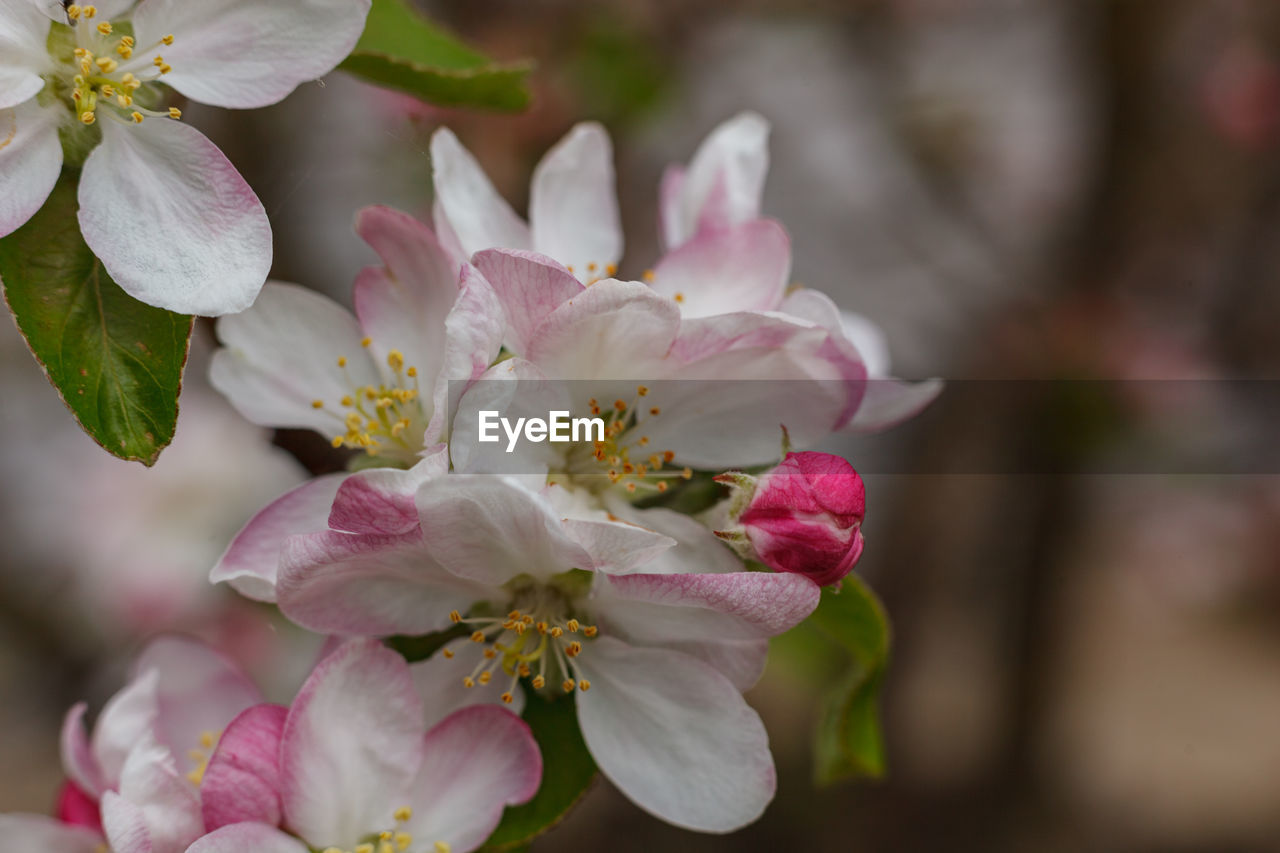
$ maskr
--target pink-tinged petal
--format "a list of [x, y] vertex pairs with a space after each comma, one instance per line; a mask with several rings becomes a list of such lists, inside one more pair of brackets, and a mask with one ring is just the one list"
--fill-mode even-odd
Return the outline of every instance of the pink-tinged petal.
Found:
[[744, 112], [718, 126], [701, 144], [690, 163], [684, 178], [679, 209], [679, 227], [672, 230], [679, 238], [668, 245], [677, 245], [703, 229], [729, 226], [757, 218], [760, 210], [760, 201], [768, 165], [768, 122], [756, 113]]
[[280, 798], [280, 747], [288, 709], [283, 706], [264, 704], [248, 709], [235, 718], [223, 734], [203, 776], [200, 789], [205, 829], [210, 831], [241, 822], [254, 822], [274, 827], [280, 824], [282, 817]]
[[[524, 691], [517, 688], [512, 693], [512, 701], [509, 705], [502, 701], [502, 694], [510, 688], [510, 678], [498, 677], [485, 684], [477, 683], [472, 688], [465, 687], [463, 679], [470, 675], [481, 654], [480, 649], [467, 638], [452, 641], [427, 659], [410, 665], [416, 688], [423, 700], [425, 727], [430, 728], [460, 709], [477, 705], [500, 705], [518, 715], [522, 712], [525, 702]], [[454, 654], [449, 658], [443, 653], [446, 649]]]
[[[337, 532], [394, 535], [412, 533], [418, 526], [418, 515], [414, 497], [420, 484], [448, 473], [449, 462], [447, 445], [440, 445], [430, 450], [412, 469], [373, 468], [347, 476], [338, 489], [328, 516], [328, 527]], [[296, 529], [294, 533], [317, 532], [324, 528], [318, 527], [312, 530]]]
[[[658, 647], [684, 653], [709, 665], [726, 677], [740, 691], [748, 690], [758, 682], [766, 667], [770, 642], [766, 639], [755, 640], [724, 640], [670, 641], [652, 644]], [[619, 639], [638, 645], [645, 644], [626, 635], [619, 635]]]
[[329, 72], [350, 53], [362, 33], [372, 0], [272, 0], [269, 4], [252, 0], [203, 0], [195, 4], [184, 0], [143, 0], [134, 11], [133, 22], [139, 45], [149, 45], [172, 33], [173, 44], [163, 48], [164, 60], [174, 69], [164, 77], [164, 82], [191, 99], [216, 106], [234, 108], [258, 108], [280, 101], [302, 83], [313, 80]]
[[814, 289], [801, 287], [788, 294], [778, 309], [783, 314], [799, 318], [842, 335], [855, 347], [870, 377], [888, 377], [890, 366], [890, 358], [886, 338], [882, 330], [871, 320], [853, 312], [841, 311], [826, 294]]
[[603, 773], [634, 803], [664, 821], [698, 832], [733, 832], [758, 818], [775, 793], [776, 775], [763, 723], [730, 680], [707, 664], [679, 652], [636, 647], [602, 635], [575, 662], [592, 686], [577, 695], [578, 716], [585, 742]]
[[[150, 850], [154, 853], [182, 853], [187, 846], [203, 834], [204, 829], [198, 796], [187, 778], [180, 774], [168, 749], [153, 741], [145, 741], [130, 753], [121, 776], [119, 796], [138, 812], [131, 814], [129, 836], [141, 850]], [[115, 849], [120, 850], [107, 805], [111, 792], [104, 796], [104, 825]], [[145, 840], [135, 831], [139, 814], [146, 829]]]
[[623, 240], [616, 191], [612, 148], [607, 132], [596, 122], [578, 124], [545, 155], [534, 171], [531, 187], [530, 218], [533, 245], [536, 250], [561, 262], [586, 281], [612, 275], [612, 269], [621, 256]]
[[240, 712], [263, 701], [261, 692], [236, 664], [198, 641], [175, 636], [165, 636], [153, 640], [143, 651], [134, 664], [135, 679], [150, 673], [156, 673], [156, 697], [158, 712], [156, 727], [157, 740], [174, 753], [179, 768], [184, 774], [196, 769], [198, 762], [192, 760], [189, 752], [201, 748], [205, 736], [218, 736]]
[[515, 474], [532, 476], [543, 475], [552, 467], [563, 462], [562, 445], [545, 442], [518, 441], [508, 454], [509, 440], [501, 425], [490, 419], [485, 441], [481, 441], [480, 417], [482, 412], [498, 412], [514, 425], [522, 418], [539, 417], [545, 419], [550, 411], [573, 411], [568, 384], [551, 380], [535, 365], [518, 356], [501, 361], [487, 371], [461, 395], [454, 406], [450, 438], [450, 452], [455, 473]]
[[[30, 219], [43, 205], [57, 181], [63, 160], [57, 129], [59, 117], [57, 110], [42, 108], [32, 99], [11, 109], [0, 109], [0, 237], [10, 234]], [[4, 70], [0, 68], [0, 93], [5, 91]], [[35, 80], [43, 86], [39, 77]]]
[[404, 659], [372, 640], [351, 641], [324, 659], [306, 681], [292, 705], [284, 729], [281, 751], [281, 789], [286, 825], [314, 847], [338, 846], [350, 850], [368, 833], [391, 825], [396, 796], [402, 793], [422, 764], [424, 745], [423, 709]]
[[86, 160], [79, 187], [79, 220], [85, 240], [113, 278], [127, 293], [146, 303], [182, 313], [215, 316], [246, 310], [253, 303], [268, 276], [272, 260], [272, 230], [261, 202], [221, 151], [198, 131], [179, 121], [153, 118], [135, 126], [103, 121], [103, 141]]
[[535, 332], [526, 356], [548, 374], [559, 379], [653, 379], [680, 331], [680, 312], [675, 302], [659, 296], [643, 283], [606, 280], [593, 285], [549, 314]]
[[472, 380], [481, 376], [498, 355], [501, 349], [506, 328], [505, 316], [497, 295], [489, 283], [476, 268], [468, 265], [462, 269], [460, 290], [456, 302], [446, 318], [444, 340], [444, 362], [441, 374], [441, 380]]
[[210, 574], [210, 581], [215, 584], [225, 582], [245, 596], [258, 601], [275, 602], [280, 559], [283, 542], [292, 535], [321, 531], [327, 529], [330, 510], [349, 475], [338, 473], [315, 478], [289, 491], [258, 512], [235, 537]]
[[80, 827], [67, 825], [44, 815], [10, 814], [0, 814], [0, 838], [4, 839], [7, 848], [16, 851], [39, 851], [43, 853], [101, 853], [102, 835]]
[[[225, 348], [215, 354], [210, 370], [210, 381], [246, 419], [263, 426], [309, 428], [331, 437], [347, 431], [340, 400], [360, 386], [380, 384], [380, 374], [362, 347], [363, 333], [353, 315], [331, 300], [297, 285], [273, 282], [264, 287], [252, 309], [218, 320], [217, 335]], [[347, 358], [345, 367], [339, 368], [338, 358]], [[322, 409], [313, 407], [316, 400], [322, 401]]]
[[142, 673], [108, 701], [96, 722], [92, 739], [92, 752], [101, 774], [100, 778], [106, 788], [117, 788], [126, 758], [136, 745], [154, 734], [159, 718], [158, 684], [159, 672], [147, 671]]
[[668, 251], [677, 247], [688, 237], [680, 209], [686, 174], [684, 166], [673, 164], [665, 168], [660, 182], [659, 195], [659, 230], [664, 248]]
[[241, 823], [223, 827], [203, 837], [187, 848], [186, 853], [308, 853], [309, 848], [297, 839], [284, 833], [272, 826], [259, 823]]
[[139, 807], [131, 803], [115, 792], [109, 791], [103, 796], [102, 807], [102, 814], [105, 833], [112, 853], [153, 853], [154, 849], [145, 816]]
[[616, 516], [635, 525], [666, 535], [677, 542], [676, 547], [665, 550], [642, 565], [644, 574], [704, 574], [742, 572], [744, 568], [742, 561], [704, 525], [686, 515], [664, 508], [637, 509], [627, 500], [611, 495], [606, 501], [607, 508]]
[[563, 528], [568, 535], [579, 543], [592, 559], [596, 570], [614, 574], [623, 574], [634, 571], [647, 571], [648, 564], [677, 544], [675, 540], [662, 534], [626, 522], [605, 520], [568, 518], [563, 520]]
[[552, 312], [583, 292], [583, 285], [559, 263], [551, 258], [534, 252], [508, 249], [491, 249], [476, 253], [474, 263], [496, 293], [506, 318], [506, 344], [518, 355], [527, 354], [537, 329]]
[[432, 204], [432, 224], [436, 235], [442, 247], [456, 263], [460, 265], [469, 261], [470, 255], [464, 251], [457, 235], [447, 217], [437, 195]]
[[528, 725], [508, 710], [489, 705], [460, 709], [430, 730], [425, 737], [425, 759], [408, 792], [409, 803], [414, 813], [404, 829], [427, 846], [441, 841], [460, 853], [478, 848], [498, 825], [505, 807], [526, 802], [537, 792], [542, 776], [542, 757]]
[[866, 392], [848, 427], [851, 431], [867, 433], [888, 429], [917, 415], [942, 393], [944, 382], [939, 377], [912, 383], [896, 379], [874, 379], [868, 382]]
[[801, 575], [760, 572], [739, 572], [727, 574], [635, 574], [608, 577], [601, 581], [597, 602], [593, 606], [602, 622], [617, 626], [638, 642], [657, 645], [665, 641], [734, 640], [754, 640], [774, 636], [796, 626], [814, 610], [821, 594], [818, 586]]
[[679, 301], [682, 316], [688, 318], [744, 311], [769, 311], [778, 307], [790, 278], [791, 257], [789, 237], [781, 225], [771, 219], [755, 220], [731, 227], [705, 230], [664, 257], [655, 269], [652, 286], [656, 293]]
[[84, 720], [88, 705], [82, 702], [72, 707], [66, 715], [61, 731], [60, 742], [61, 761], [64, 772], [79, 788], [96, 797], [109, 787], [103, 776], [97, 760], [94, 755], [87, 736]]
[[414, 366], [428, 388], [440, 370], [443, 361], [445, 321], [460, 293], [460, 265], [446, 252], [428, 227], [413, 217], [387, 207], [375, 206], [361, 210], [356, 219], [356, 231], [380, 256], [384, 266], [365, 268], [357, 279], [353, 291], [353, 303], [362, 328], [372, 340], [370, 348], [380, 366], [385, 364], [390, 350], [400, 350], [407, 366]]
[[290, 835], [286, 835], [274, 827], [263, 824], [232, 824], [210, 833], [187, 848], [187, 853], [307, 853], [307, 845]]
[[448, 128], [439, 128], [432, 137], [430, 147], [435, 191], [445, 217], [455, 234], [466, 258], [481, 250], [496, 247], [523, 249], [532, 248], [530, 229], [498, 193], [475, 159]]
[[463, 609], [484, 595], [485, 589], [446, 571], [433, 559], [419, 532], [395, 536], [327, 532], [295, 537], [286, 543], [278, 593], [279, 605], [291, 620], [315, 631], [353, 635], [425, 634], [448, 626], [452, 609]]
[[519, 574], [525, 573], [544, 578], [574, 568], [592, 569], [594, 561], [588, 552], [569, 535], [548, 501], [506, 477], [456, 474], [426, 484], [418, 491], [417, 504], [427, 552], [448, 571], [488, 587], [497, 587]]
[[87, 793], [73, 782], [67, 782], [61, 787], [55, 809], [56, 818], [66, 824], [85, 828], [99, 834], [102, 832], [100, 806], [97, 798]]

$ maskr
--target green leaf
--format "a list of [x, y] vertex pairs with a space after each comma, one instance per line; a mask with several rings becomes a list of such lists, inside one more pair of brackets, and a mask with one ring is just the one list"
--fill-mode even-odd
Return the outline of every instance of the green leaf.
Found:
[[825, 785], [860, 776], [879, 778], [885, 774], [886, 761], [878, 707], [880, 689], [888, 663], [890, 647], [890, 628], [884, 609], [875, 594], [854, 575], [845, 578], [839, 592], [824, 588], [820, 603], [808, 622], [822, 634], [849, 655], [850, 666], [824, 701], [815, 742], [815, 776], [817, 784]]
[[109, 276], [81, 238], [77, 220], [76, 173], [65, 171], [43, 208], [19, 230], [0, 240], [0, 284], [22, 335], [65, 403], [85, 431], [111, 454], [151, 466], [174, 436], [178, 403], [193, 318], [143, 304], [127, 295]]
[[524, 81], [533, 65], [527, 62], [505, 64], [497, 63], [463, 45], [419, 14], [407, 0], [374, 0], [365, 30], [354, 51], [339, 67], [381, 86], [405, 92], [427, 102], [443, 106], [484, 108], [507, 111], [523, 110], [531, 100]]
[[540, 748], [543, 760], [543, 776], [541, 786], [532, 800], [525, 804], [507, 808], [501, 822], [482, 849], [482, 853], [511, 853], [522, 849], [534, 838], [555, 826], [583, 796], [595, 778], [597, 768], [581, 736], [574, 702], [568, 697], [547, 698], [526, 688], [526, 705], [523, 717], [530, 726]]

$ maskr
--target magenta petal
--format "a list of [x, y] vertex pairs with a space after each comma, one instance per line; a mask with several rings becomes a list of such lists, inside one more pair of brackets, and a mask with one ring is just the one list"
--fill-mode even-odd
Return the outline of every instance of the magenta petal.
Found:
[[91, 796], [73, 782], [66, 782], [59, 793], [55, 812], [58, 820], [68, 825], [81, 827], [100, 833], [102, 829], [100, 807], [97, 799]]
[[282, 706], [265, 704], [246, 709], [227, 727], [205, 772], [201, 786], [202, 810], [206, 829], [211, 831], [230, 824], [249, 821], [277, 826], [282, 818], [280, 799], [280, 745], [288, 709]]

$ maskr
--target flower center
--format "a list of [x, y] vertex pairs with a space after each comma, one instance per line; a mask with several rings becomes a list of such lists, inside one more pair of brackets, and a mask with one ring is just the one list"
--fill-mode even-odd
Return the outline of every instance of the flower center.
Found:
[[174, 42], [174, 36], [168, 35], [148, 47], [138, 47], [132, 35], [117, 33], [113, 23], [98, 20], [98, 10], [93, 6], [69, 5], [66, 10], [74, 38], [74, 49], [64, 60], [69, 67], [70, 98], [77, 117], [85, 125], [95, 125], [99, 114], [121, 123], [141, 123], [147, 117], [181, 118], [181, 111], [175, 107], [160, 111], [149, 109], [135, 102], [141, 88], [173, 70], [158, 51]]
[[187, 778], [194, 786], [199, 787], [207, 770], [215, 748], [221, 736], [220, 732], [205, 731], [201, 734], [199, 740], [199, 747], [188, 751], [188, 757], [196, 766], [187, 774]]
[[630, 494], [666, 492], [672, 479], [690, 479], [693, 470], [668, 468], [675, 456], [674, 450], [654, 450], [644, 428], [662, 414], [658, 406], [644, 406], [640, 400], [649, 394], [648, 386], [638, 385], [635, 399], [629, 402], [619, 399], [606, 409], [595, 398], [588, 401], [591, 415], [605, 421], [604, 439], [575, 444], [566, 452], [563, 472], [552, 472], [549, 481], [556, 482], [562, 476], [596, 491], [619, 484]]
[[[372, 456], [387, 456], [410, 461], [420, 450], [429, 417], [423, 407], [418, 382], [418, 369], [411, 365], [406, 366], [403, 354], [394, 348], [388, 353], [386, 361], [391, 371], [390, 381], [377, 385], [357, 385], [348, 374], [346, 356], [338, 358], [337, 365], [343, 372], [345, 384], [350, 390], [336, 404], [319, 399], [312, 401], [313, 409], [330, 409], [341, 424], [343, 431], [333, 436], [331, 443], [335, 448], [344, 447], [362, 449]], [[366, 337], [361, 344], [367, 348], [373, 342]]]
[[[481, 647], [480, 659], [471, 672], [462, 679], [465, 688], [489, 684], [499, 671], [511, 680], [501, 699], [510, 704], [520, 679], [528, 679], [533, 690], [541, 690], [551, 679], [559, 679], [562, 690], [568, 694], [576, 688], [586, 692], [591, 686], [574, 662], [584, 649], [583, 641], [598, 636], [598, 626], [584, 624], [572, 614], [571, 603], [564, 590], [550, 585], [531, 585], [520, 590], [514, 598], [514, 608], [503, 617], [479, 615], [463, 616], [457, 609], [450, 614], [454, 623], [474, 628], [469, 640]], [[455, 657], [453, 650], [446, 648], [441, 652], [447, 660]]]
[[[370, 835], [369, 840], [356, 845], [351, 852], [335, 846], [325, 847], [321, 853], [406, 853], [414, 843], [413, 835], [405, 830], [405, 826], [412, 818], [412, 808], [406, 806], [395, 810], [394, 815], [395, 827]], [[443, 841], [436, 841], [430, 849], [429, 853], [451, 853], [451, 845]], [[428, 853], [425, 849], [421, 853]]]

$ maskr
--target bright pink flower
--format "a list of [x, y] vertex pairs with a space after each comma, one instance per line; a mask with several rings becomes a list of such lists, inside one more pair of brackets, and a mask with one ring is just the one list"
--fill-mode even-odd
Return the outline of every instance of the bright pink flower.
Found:
[[820, 452], [788, 453], [783, 463], [758, 478], [749, 502], [737, 519], [757, 558], [777, 571], [804, 575], [820, 585], [834, 584], [851, 571], [864, 549], [861, 528], [865, 510], [865, 492], [863, 482], [852, 466], [844, 458]]

